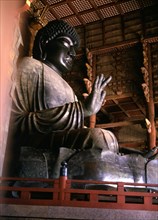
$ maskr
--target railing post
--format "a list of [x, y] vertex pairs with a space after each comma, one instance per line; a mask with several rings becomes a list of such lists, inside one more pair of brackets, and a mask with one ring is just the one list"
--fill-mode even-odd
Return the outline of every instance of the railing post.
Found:
[[152, 197], [150, 196], [144, 196], [144, 204], [146, 208], [150, 210], [151, 208], [152, 210]]
[[117, 203], [121, 204], [125, 204], [125, 200], [124, 187], [124, 183], [122, 182], [118, 182], [118, 190]]
[[21, 191], [21, 199], [28, 200], [30, 200], [31, 197], [30, 192], [26, 191]]
[[54, 182], [54, 187], [53, 188], [57, 191], [53, 192], [53, 200], [58, 200], [59, 198], [59, 179], [55, 179]]
[[59, 197], [60, 201], [63, 201], [65, 198], [65, 191], [64, 191], [66, 187], [67, 177], [67, 164], [66, 162], [62, 162], [61, 164], [60, 173], [59, 184], [60, 190]]

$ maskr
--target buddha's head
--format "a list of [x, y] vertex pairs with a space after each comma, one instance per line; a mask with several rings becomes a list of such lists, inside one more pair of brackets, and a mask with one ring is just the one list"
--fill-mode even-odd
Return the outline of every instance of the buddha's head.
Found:
[[60, 74], [63, 74], [68, 72], [72, 69], [73, 61], [76, 55], [76, 50], [79, 46], [79, 38], [75, 29], [63, 20], [54, 20], [56, 21], [51, 21], [44, 27], [39, 30], [36, 35], [33, 48], [33, 57], [38, 60], [40, 60], [45, 63]]

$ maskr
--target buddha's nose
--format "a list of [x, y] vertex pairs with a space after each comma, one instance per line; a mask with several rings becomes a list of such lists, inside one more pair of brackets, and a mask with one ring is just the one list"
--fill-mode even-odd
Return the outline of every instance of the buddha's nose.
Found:
[[75, 57], [76, 56], [76, 52], [73, 46], [71, 47], [70, 48], [69, 54], [71, 57]]

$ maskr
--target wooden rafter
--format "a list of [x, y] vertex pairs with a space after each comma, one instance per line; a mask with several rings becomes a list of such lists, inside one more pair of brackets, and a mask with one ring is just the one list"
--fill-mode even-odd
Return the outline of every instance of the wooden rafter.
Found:
[[126, 116], [130, 118], [131, 117], [129, 113], [128, 115], [128, 112], [124, 110], [124, 109], [119, 103], [117, 100], [113, 100], [113, 101], [122, 111]]
[[123, 121], [110, 123], [102, 124], [96, 124], [96, 127], [99, 128], [105, 128], [103, 129], [107, 128], [111, 128], [120, 127], [128, 126], [136, 124], [139, 124], [144, 122], [144, 118], [140, 118], [142, 119], [132, 119], [128, 121]]

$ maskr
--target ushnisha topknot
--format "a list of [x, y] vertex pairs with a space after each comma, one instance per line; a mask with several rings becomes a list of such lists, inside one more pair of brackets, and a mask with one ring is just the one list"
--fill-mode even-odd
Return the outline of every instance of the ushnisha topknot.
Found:
[[33, 57], [37, 59], [41, 60], [42, 58], [43, 49], [47, 43], [59, 36], [65, 35], [70, 37], [71, 38], [73, 42], [75, 47], [78, 48], [80, 43], [79, 37], [74, 27], [71, 26], [66, 22], [62, 20], [55, 20], [48, 22], [47, 25], [40, 29], [37, 33], [35, 37], [33, 48]]

